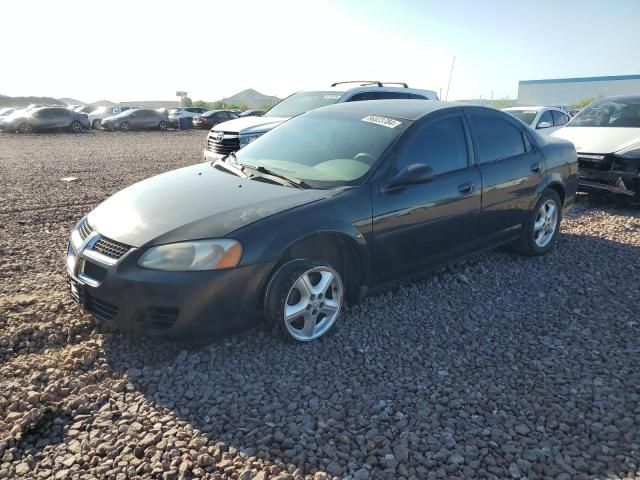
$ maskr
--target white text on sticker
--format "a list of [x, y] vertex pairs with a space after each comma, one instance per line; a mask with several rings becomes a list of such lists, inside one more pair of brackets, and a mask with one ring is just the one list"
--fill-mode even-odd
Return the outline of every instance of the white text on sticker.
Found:
[[389, 118], [381, 116], [375, 115], [369, 115], [361, 119], [363, 121], [383, 126], [390, 128], [394, 128], [401, 124], [402, 122]]

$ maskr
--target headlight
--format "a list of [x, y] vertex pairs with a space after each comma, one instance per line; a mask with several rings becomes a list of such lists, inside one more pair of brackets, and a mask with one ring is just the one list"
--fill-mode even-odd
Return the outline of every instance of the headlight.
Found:
[[616, 153], [616, 155], [623, 158], [629, 159], [640, 160], [640, 143], [636, 143]]
[[261, 133], [259, 134], [258, 134], [241, 135], [239, 140], [240, 144], [240, 148], [241, 148], [247, 145], [262, 135]]
[[229, 239], [218, 239], [187, 242], [163, 245], [150, 248], [139, 260], [138, 265], [143, 268], [167, 271], [197, 271], [232, 268], [238, 265], [242, 255], [242, 246], [238, 241]]

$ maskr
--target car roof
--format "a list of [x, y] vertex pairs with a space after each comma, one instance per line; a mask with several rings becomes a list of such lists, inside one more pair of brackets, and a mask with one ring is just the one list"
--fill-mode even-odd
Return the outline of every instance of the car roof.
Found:
[[335, 91], [336, 93], [347, 94], [347, 93], [352, 94], [364, 92], [379, 92], [377, 91], [388, 92], [413, 93], [418, 94], [428, 94], [437, 98], [436, 92], [431, 90], [420, 89], [400, 87], [388, 87], [384, 86], [380, 87], [372, 84], [370, 85], [364, 85], [348, 88], [339, 85], [321, 88], [301, 90], [303, 92], [326, 91]]
[[430, 113], [440, 110], [454, 108], [473, 107], [493, 111], [497, 111], [491, 108], [473, 105], [465, 105], [453, 102], [432, 101], [428, 101], [416, 99], [395, 99], [393, 100], [371, 100], [363, 101], [338, 103], [316, 109], [308, 113], [320, 111], [331, 111], [365, 115], [382, 115], [410, 120], [416, 120]]
[[555, 110], [562, 111], [560, 108], [553, 106], [518, 106], [516, 107], [511, 107], [503, 109], [504, 111], [517, 110], [534, 110], [538, 111], [547, 109], [551, 110]]

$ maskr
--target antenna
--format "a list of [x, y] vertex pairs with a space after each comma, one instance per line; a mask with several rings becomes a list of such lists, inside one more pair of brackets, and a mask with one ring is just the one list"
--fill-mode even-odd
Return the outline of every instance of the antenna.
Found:
[[455, 61], [455, 55], [453, 58], [450, 74], [448, 82], [445, 100], [447, 101], [452, 77]]

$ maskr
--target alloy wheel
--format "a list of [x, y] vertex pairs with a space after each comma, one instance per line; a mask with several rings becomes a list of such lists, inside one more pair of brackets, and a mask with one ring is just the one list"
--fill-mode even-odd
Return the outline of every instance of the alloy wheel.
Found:
[[79, 121], [74, 121], [71, 126], [72, 131], [75, 133], [80, 133], [82, 129], [82, 126]]
[[306, 271], [294, 282], [288, 293], [285, 304], [283, 321], [289, 334], [295, 339], [301, 341], [311, 341], [321, 336], [329, 330], [339, 315], [342, 304], [344, 290], [342, 282], [337, 272], [328, 266], [319, 266]]
[[32, 133], [33, 129], [30, 123], [24, 123], [19, 126], [19, 132], [29, 134], [27, 133]]
[[537, 246], [543, 248], [549, 244], [553, 237], [557, 228], [558, 220], [558, 207], [556, 203], [553, 199], [548, 199], [542, 204], [538, 210], [534, 224], [534, 239]]

